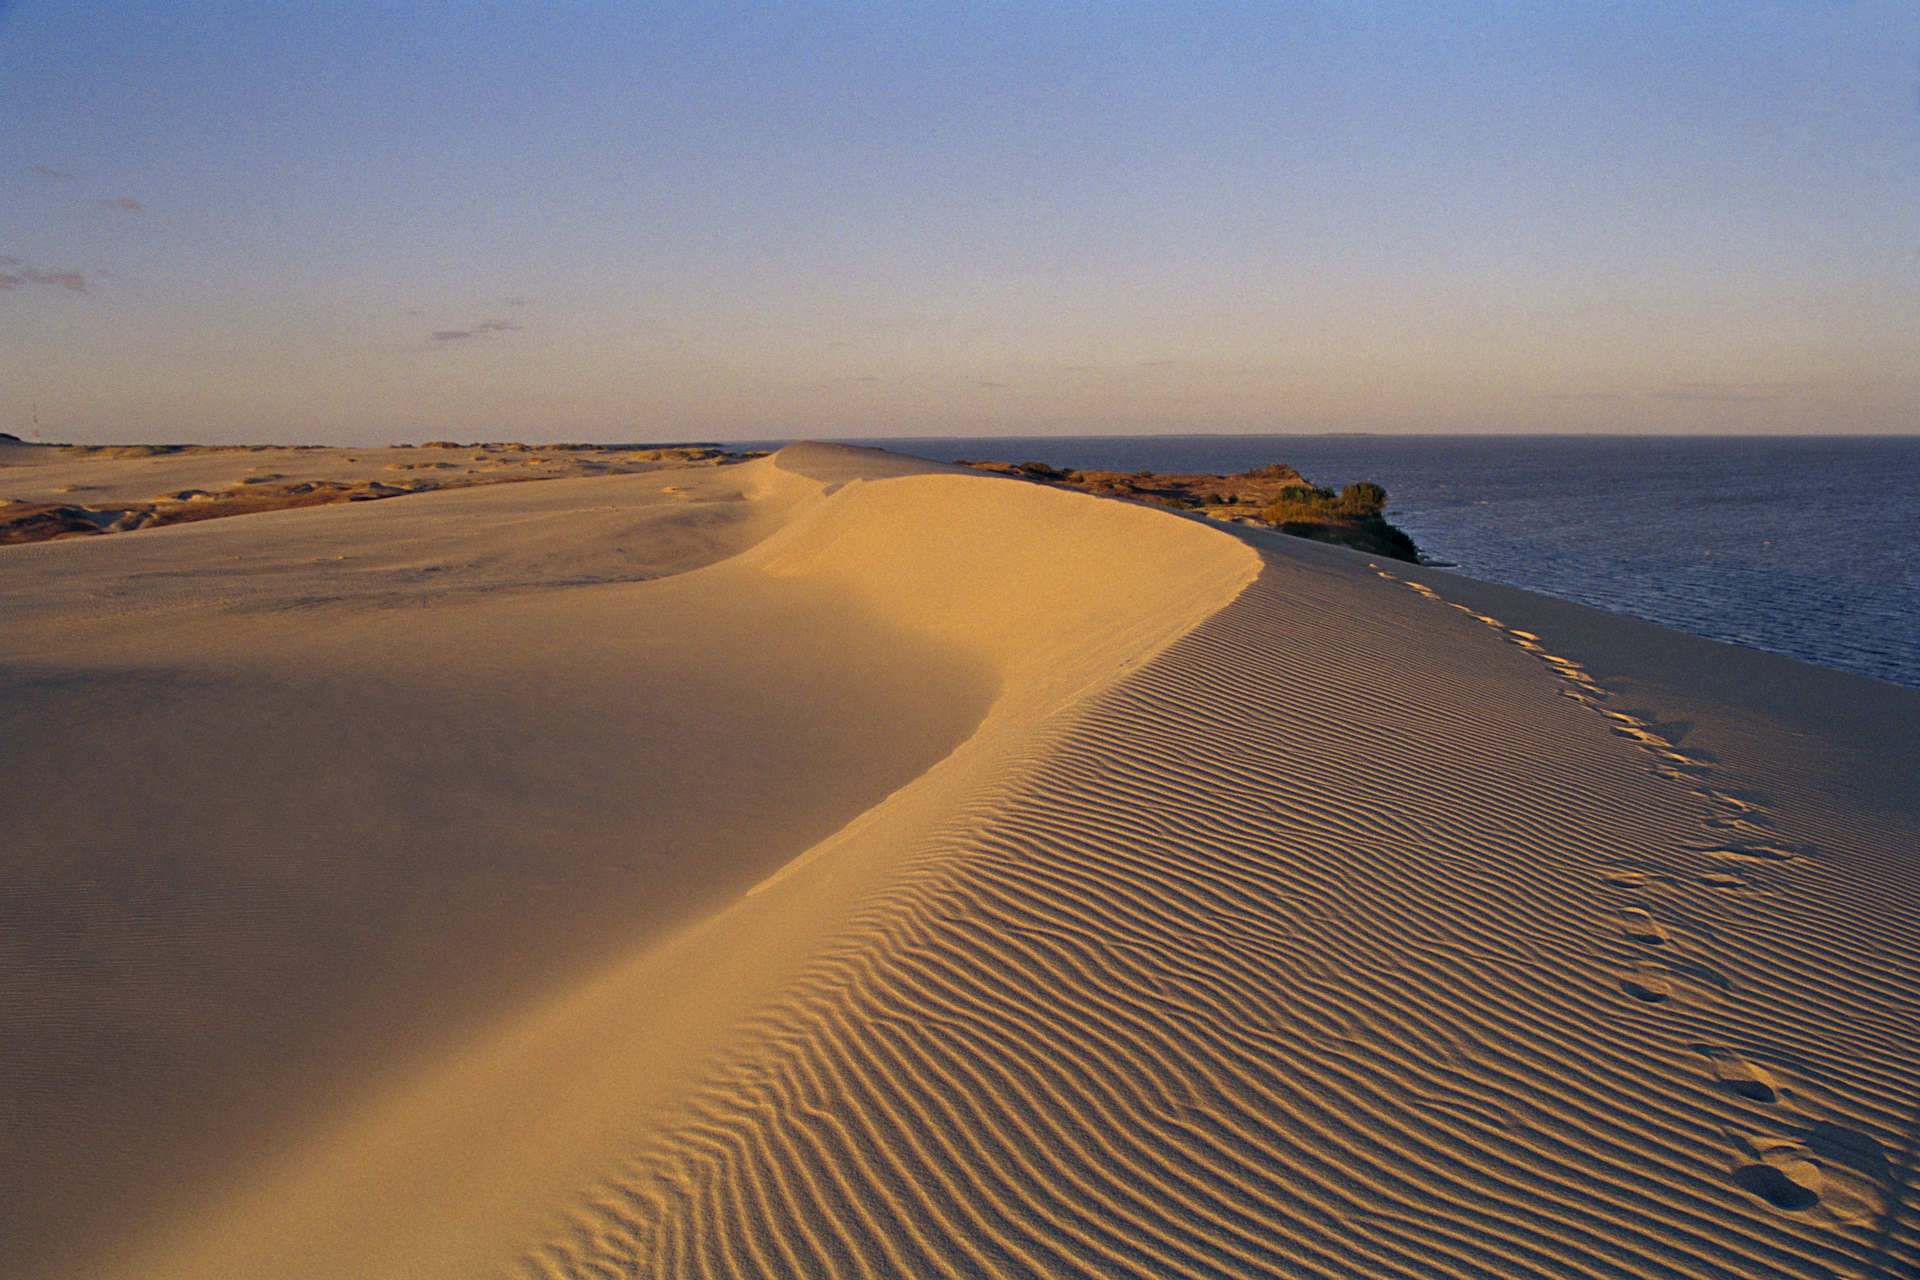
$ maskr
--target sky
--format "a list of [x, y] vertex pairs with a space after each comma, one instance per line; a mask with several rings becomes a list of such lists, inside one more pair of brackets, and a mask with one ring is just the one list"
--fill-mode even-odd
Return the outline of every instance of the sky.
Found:
[[0, 432], [74, 442], [384, 443], [432, 439], [619, 442], [926, 435], [1337, 432], [1920, 433], [1920, 6], [1909, 0], [1777, 3], [1023, 3], [749, 4], [104, 0], [0, 0]]

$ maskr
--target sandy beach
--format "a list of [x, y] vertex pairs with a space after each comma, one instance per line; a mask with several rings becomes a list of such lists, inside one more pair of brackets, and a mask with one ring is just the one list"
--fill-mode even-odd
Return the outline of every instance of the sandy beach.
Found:
[[[0, 1103], [0, 1275], [68, 1280], [750, 1276], [1900, 1277], [1920, 1273], [1920, 919], [1920, 694], [1344, 548], [873, 450], [806, 443], [745, 463], [656, 458], [605, 467], [468, 450], [351, 451], [357, 484], [441, 460], [489, 481], [512, 468], [560, 475], [0, 548], [6, 763]], [[0, 462], [0, 495], [35, 502], [126, 499], [320, 478], [338, 459], [233, 453]]]

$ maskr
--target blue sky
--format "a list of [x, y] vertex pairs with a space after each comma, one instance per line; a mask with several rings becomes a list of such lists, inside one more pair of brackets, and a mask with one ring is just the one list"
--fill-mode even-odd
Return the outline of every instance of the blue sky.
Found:
[[65, 3], [17, 0], [0, 10], [0, 430], [25, 435], [35, 405], [46, 439], [342, 442], [1219, 431], [1914, 432], [1920, 426], [1920, 8], [1908, 3], [1646, 4], [840, 5]]

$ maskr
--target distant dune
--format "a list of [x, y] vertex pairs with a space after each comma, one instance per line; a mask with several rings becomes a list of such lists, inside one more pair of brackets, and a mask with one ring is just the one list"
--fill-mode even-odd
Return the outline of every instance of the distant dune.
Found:
[[423, 445], [357, 449], [312, 446], [34, 445], [0, 432], [0, 546], [147, 529], [294, 508], [383, 499], [448, 489], [537, 479], [630, 473], [737, 462], [752, 456], [708, 446], [613, 446], [561, 444], [535, 448], [518, 442], [459, 444], [447, 440]]
[[0, 921], [8, 1030], [0, 1058], [0, 1275], [46, 1278], [768, 1276], [1904, 1276], [1918, 1273], [1920, 695], [1345, 549], [875, 451], [804, 443], [758, 461], [470, 487], [0, 548], [8, 889]]

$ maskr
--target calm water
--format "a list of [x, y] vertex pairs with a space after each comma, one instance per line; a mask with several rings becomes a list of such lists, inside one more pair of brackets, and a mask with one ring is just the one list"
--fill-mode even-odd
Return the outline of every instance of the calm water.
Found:
[[1454, 563], [1462, 573], [1632, 615], [1666, 626], [1920, 689], [1920, 437], [1836, 438], [1186, 436], [864, 440], [893, 450], [939, 459], [1039, 460], [1068, 468], [1230, 473], [1280, 460], [1323, 486], [1375, 479], [1391, 494], [1389, 514], [1433, 561]]

